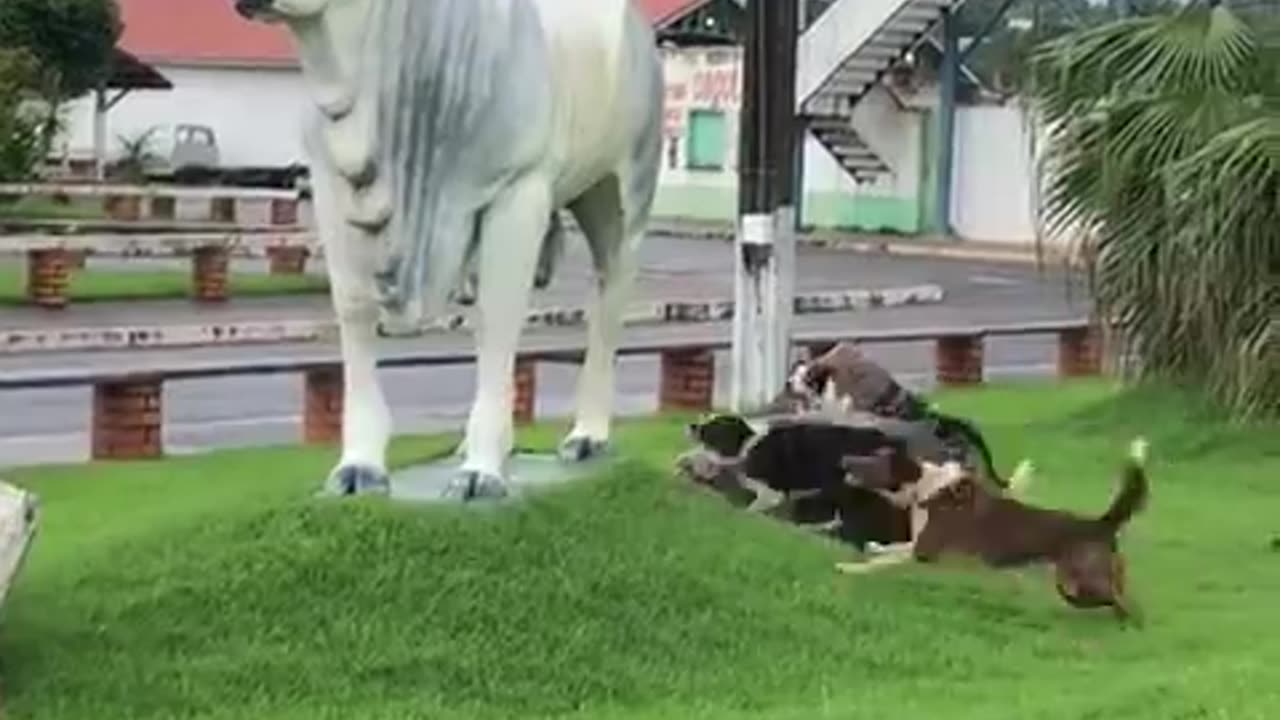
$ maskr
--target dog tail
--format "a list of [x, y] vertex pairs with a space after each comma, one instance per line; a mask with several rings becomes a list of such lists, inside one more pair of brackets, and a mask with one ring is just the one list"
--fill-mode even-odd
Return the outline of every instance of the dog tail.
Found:
[[1023, 459], [1016, 467], [1014, 471], [1007, 480], [1008, 489], [1012, 495], [1023, 494], [1030, 485], [1035, 474], [1035, 468], [1033, 462], [1029, 459]]
[[944, 414], [935, 410], [930, 410], [930, 414], [940, 430], [947, 434], [959, 434], [968, 440], [979, 451], [984, 467], [983, 469], [987, 476], [1003, 487], [1008, 487], [1008, 482], [1000, 476], [994, 465], [993, 456], [982, 435], [974, 425], [968, 421], [960, 418]]
[[1144, 508], [1148, 498], [1148, 483], [1145, 469], [1147, 457], [1147, 441], [1140, 436], [1131, 443], [1129, 456], [1124, 471], [1122, 487], [1108, 510], [1099, 518], [1099, 522], [1112, 532], [1117, 530]]

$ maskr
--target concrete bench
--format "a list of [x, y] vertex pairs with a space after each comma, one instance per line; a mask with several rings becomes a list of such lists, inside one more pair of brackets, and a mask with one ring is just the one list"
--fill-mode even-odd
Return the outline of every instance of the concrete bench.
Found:
[[193, 257], [193, 296], [200, 302], [221, 302], [227, 298], [227, 265], [235, 247], [246, 247], [244, 239], [272, 233], [276, 239], [262, 243], [262, 253], [270, 259], [273, 274], [301, 274], [308, 257], [316, 253], [310, 231], [312, 214], [309, 200], [302, 199], [297, 191], [227, 187], [136, 186], [106, 184], [48, 183], [26, 184], [0, 184], [0, 199], [13, 200], [29, 197], [47, 197], [61, 203], [95, 206], [106, 220], [62, 221], [6, 221], [0, 252], [25, 252], [27, 256], [27, 296], [33, 304], [54, 310], [68, 306], [66, 290], [70, 270], [82, 267], [87, 254], [110, 254], [139, 257], [184, 250]]
[[221, 303], [229, 298], [228, 282], [231, 257], [268, 257], [272, 274], [303, 274], [308, 258], [320, 254], [316, 236], [308, 231], [249, 231], [238, 228], [222, 232], [201, 231], [158, 233], [98, 233], [90, 234], [48, 233], [11, 235], [0, 238], [0, 252], [25, 255], [27, 263], [26, 280], [27, 299], [33, 304], [48, 309], [63, 309], [69, 305], [68, 288], [72, 272], [83, 265], [86, 255], [140, 257], [188, 256], [192, 263], [192, 297], [199, 303]]

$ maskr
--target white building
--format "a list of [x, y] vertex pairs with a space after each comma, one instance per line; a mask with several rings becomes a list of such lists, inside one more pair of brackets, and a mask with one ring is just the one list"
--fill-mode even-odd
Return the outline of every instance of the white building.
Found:
[[[305, 94], [290, 38], [279, 28], [248, 22], [235, 14], [232, 0], [119, 0], [125, 25], [121, 48], [163, 74], [174, 85], [170, 91], [133, 91], [114, 105], [108, 116], [108, 155], [121, 151], [121, 138], [136, 138], [150, 127], [194, 123], [213, 128], [224, 166], [284, 166], [307, 162], [299, 133]], [[876, 29], [831, 31], [820, 19], [805, 35], [827, 32], [825, 54], [802, 53], [801, 88], [818, 100], [841, 99], [837, 122], [846, 124], [834, 138], [811, 125], [804, 152], [803, 223], [813, 227], [911, 235], [932, 233], [936, 193], [936, 45], [915, 39], [906, 64], [880, 55], [869, 60], [883, 65], [856, 93], [832, 80], [805, 85], [805, 76], [824, 71], [804, 64], [826, 63], [838, 73], [862, 74]], [[737, 117], [741, 94], [741, 50], [734, 45], [662, 48], [666, 77], [666, 144], [656, 211], [661, 218], [731, 223], [736, 213]], [[956, 236], [971, 239], [1025, 244], [1033, 238], [1033, 178], [1026, 125], [1018, 107], [979, 103], [975, 78], [965, 75], [961, 81], [962, 101], [956, 112], [951, 223]], [[736, 0], [642, 0], [658, 26], [732, 12]], [[92, 157], [94, 104], [88, 98], [72, 107], [65, 147], [71, 156]], [[824, 12], [839, 21], [841, 12], [884, 13], [886, 27], [899, 11], [920, 0], [838, 0]]]
[[[234, 166], [284, 166], [306, 162], [300, 134], [304, 92], [292, 42], [281, 29], [244, 20], [235, 13], [233, 0], [118, 0], [124, 25], [120, 47], [164, 76], [174, 85], [170, 91], [146, 90], [130, 92], [111, 108], [107, 118], [107, 149], [109, 158], [122, 152], [122, 138], [137, 138], [150, 128], [192, 123], [210, 126], [216, 135], [223, 164]], [[69, 126], [63, 143], [72, 157], [93, 157], [93, 100], [86, 97], [69, 109]]]

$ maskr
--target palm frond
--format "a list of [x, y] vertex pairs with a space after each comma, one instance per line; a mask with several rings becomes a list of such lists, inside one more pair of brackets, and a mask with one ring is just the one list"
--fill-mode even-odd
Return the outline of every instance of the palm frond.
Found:
[[1280, 413], [1280, 387], [1277, 383], [1277, 317], [1280, 313], [1280, 53], [1280, 37], [1259, 35], [1226, 7], [1193, 6], [1173, 15], [1128, 19], [1064, 36], [1037, 48], [1032, 57], [1032, 103], [1047, 126], [1047, 148], [1041, 160], [1043, 226], [1056, 236], [1078, 231], [1099, 314], [1124, 321], [1118, 352], [1140, 358], [1137, 377], [1157, 376], [1194, 384], [1239, 414]]

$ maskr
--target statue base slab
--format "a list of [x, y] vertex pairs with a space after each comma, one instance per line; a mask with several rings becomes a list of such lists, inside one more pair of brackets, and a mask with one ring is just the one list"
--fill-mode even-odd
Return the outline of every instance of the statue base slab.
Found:
[[[538, 490], [558, 486], [587, 476], [603, 466], [603, 459], [578, 463], [566, 462], [553, 453], [518, 453], [509, 458], [506, 481], [508, 494], [506, 500], [516, 499]], [[390, 474], [390, 498], [397, 501], [419, 503], [462, 503], [460, 499], [446, 496], [446, 490], [459, 476], [462, 460], [459, 456], [401, 468]], [[493, 501], [480, 500], [472, 502], [488, 503]]]

